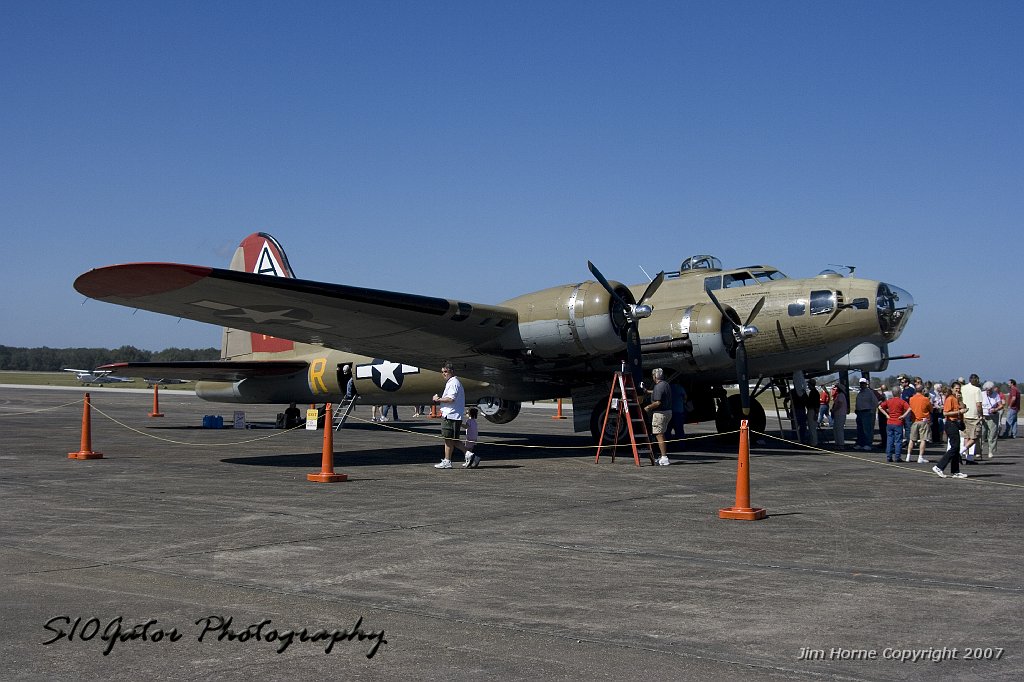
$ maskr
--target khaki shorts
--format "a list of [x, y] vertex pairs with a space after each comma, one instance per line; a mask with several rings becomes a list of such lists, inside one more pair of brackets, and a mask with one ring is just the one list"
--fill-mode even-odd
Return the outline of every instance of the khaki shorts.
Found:
[[982, 429], [981, 420], [976, 418], [974, 419], [964, 418], [965, 429], [963, 434], [966, 439], [977, 439], [981, 437]]
[[442, 421], [442, 425], [441, 434], [443, 438], [457, 440], [460, 438], [462, 422], [461, 420], [455, 420], [444, 418]]
[[909, 438], [911, 442], [916, 441], [927, 441], [931, 440], [931, 428], [930, 421], [916, 421], [912, 423]]
[[658, 411], [653, 413], [652, 420], [652, 433], [655, 435], [664, 434], [668, 429], [671, 421], [672, 411]]

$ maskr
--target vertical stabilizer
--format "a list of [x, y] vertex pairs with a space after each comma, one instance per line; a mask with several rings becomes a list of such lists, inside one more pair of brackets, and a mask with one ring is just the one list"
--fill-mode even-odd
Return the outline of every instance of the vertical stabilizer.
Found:
[[[250, 235], [244, 239], [236, 250], [228, 269], [272, 276], [294, 278], [294, 274], [283, 249], [277, 240], [269, 234], [259, 232]], [[256, 353], [276, 353], [294, 350], [294, 343], [287, 340], [225, 327], [223, 331], [221, 355], [222, 359], [240, 359], [251, 356]]]

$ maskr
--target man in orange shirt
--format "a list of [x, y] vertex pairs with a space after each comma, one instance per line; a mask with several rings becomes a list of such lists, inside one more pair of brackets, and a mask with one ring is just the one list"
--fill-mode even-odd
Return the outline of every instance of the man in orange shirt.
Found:
[[915, 393], [910, 399], [909, 403], [913, 419], [910, 430], [908, 449], [906, 461], [910, 463], [915, 440], [920, 442], [917, 463], [929, 463], [924, 456], [926, 444], [931, 438], [931, 419], [932, 405], [930, 397], [924, 391]]

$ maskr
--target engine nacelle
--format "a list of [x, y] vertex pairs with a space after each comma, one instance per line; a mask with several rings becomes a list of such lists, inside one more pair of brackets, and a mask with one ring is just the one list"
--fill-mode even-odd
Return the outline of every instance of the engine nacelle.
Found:
[[[682, 320], [683, 333], [688, 333], [692, 348], [693, 360], [702, 371], [732, 370], [736, 362], [730, 354], [733, 346], [732, 332], [723, 320], [721, 312], [711, 302], [699, 303], [687, 309]], [[730, 307], [729, 312], [735, 315]]]
[[506, 424], [510, 422], [518, 416], [521, 410], [521, 402], [505, 400], [494, 397], [486, 397], [480, 399], [477, 404], [479, 411], [489, 422], [496, 424]]
[[[626, 320], [621, 308], [599, 282], [587, 281], [579, 284], [558, 286], [507, 301], [503, 305], [516, 309], [519, 314], [519, 332], [526, 349], [535, 357], [552, 359], [578, 355], [599, 356], [620, 351], [625, 348], [624, 335]], [[626, 303], [635, 303], [634, 297], [626, 287], [618, 282], [608, 282]]]

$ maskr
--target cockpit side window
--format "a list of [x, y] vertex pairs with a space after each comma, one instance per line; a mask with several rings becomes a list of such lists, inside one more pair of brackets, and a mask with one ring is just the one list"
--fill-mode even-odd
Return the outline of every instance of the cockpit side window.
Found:
[[722, 277], [717, 275], [715, 276], [710, 276], [705, 278], [704, 282], [704, 286], [705, 290], [718, 290], [722, 288]]
[[811, 315], [819, 315], [829, 313], [835, 309], [836, 303], [836, 296], [833, 291], [825, 290], [811, 291], [810, 306], [810, 311]]
[[756, 285], [757, 281], [747, 272], [735, 272], [737, 273], [723, 275], [723, 284], [724, 288], [731, 288]]

